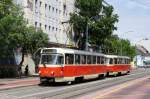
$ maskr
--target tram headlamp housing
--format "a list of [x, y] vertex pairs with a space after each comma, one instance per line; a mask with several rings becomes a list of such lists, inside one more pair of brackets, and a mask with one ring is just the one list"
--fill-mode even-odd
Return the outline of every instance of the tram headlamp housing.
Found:
[[51, 75], [54, 75], [54, 71], [53, 72], [52, 70]]

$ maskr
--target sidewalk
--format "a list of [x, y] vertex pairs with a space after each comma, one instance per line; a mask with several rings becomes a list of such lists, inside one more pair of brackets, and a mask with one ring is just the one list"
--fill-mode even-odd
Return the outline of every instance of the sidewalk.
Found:
[[40, 83], [39, 78], [40, 77], [28, 77], [24, 78], [18, 78], [4, 79], [0, 79], [0, 90], [4, 90], [13, 88], [22, 87], [36, 85]]

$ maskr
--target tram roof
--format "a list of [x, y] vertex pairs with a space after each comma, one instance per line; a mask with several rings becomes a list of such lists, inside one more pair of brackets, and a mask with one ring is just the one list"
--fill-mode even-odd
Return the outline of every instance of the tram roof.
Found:
[[[103, 56], [105, 55], [101, 53], [91, 52], [79, 50], [77, 50], [66, 48], [43, 48], [41, 51], [42, 54], [43, 52], [43, 50], [56, 50], [54, 53], [62, 53], [75, 54], [80, 54], [93, 55], [99, 56]], [[47, 52], [48, 53], [52, 53], [54, 52]], [[45, 53], [46, 53], [46, 52], [45, 52]]]
[[105, 57], [110, 58], [125, 58], [130, 59], [130, 58], [126, 56], [122, 56], [112, 55], [105, 55]]

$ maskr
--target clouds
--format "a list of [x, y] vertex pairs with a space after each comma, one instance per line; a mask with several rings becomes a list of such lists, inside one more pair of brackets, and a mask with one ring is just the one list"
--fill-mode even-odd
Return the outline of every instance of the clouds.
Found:
[[[146, 37], [150, 39], [150, 4], [150, 0], [106, 0], [108, 3], [113, 5], [116, 13], [119, 15], [119, 23], [117, 24], [118, 28], [117, 32], [120, 37], [125, 38], [126, 38], [132, 41], [132, 43], [135, 43], [141, 39]], [[150, 50], [150, 40], [149, 41], [145, 41], [141, 42], [144, 46]], [[135, 32], [125, 34], [123, 34], [127, 32], [128, 31], [133, 31]]]

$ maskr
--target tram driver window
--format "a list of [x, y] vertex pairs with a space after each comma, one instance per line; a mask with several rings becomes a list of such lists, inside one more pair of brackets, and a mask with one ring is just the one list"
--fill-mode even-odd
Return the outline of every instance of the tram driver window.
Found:
[[58, 56], [57, 64], [64, 64], [64, 60], [63, 56]]

